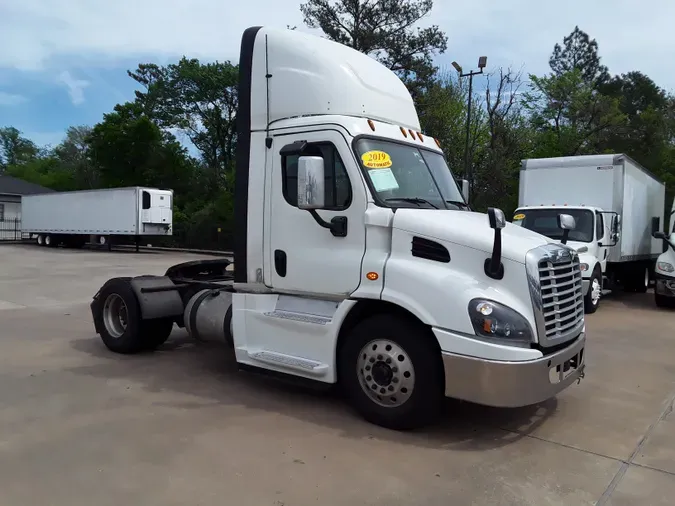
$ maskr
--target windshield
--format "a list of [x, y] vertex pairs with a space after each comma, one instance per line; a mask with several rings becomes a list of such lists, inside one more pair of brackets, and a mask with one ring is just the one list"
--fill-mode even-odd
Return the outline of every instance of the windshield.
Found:
[[515, 215], [512, 220], [513, 224], [518, 225], [548, 237], [554, 240], [561, 240], [563, 232], [558, 225], [558, 215], [563, 213], [573, 216], [576, 222], [576, 228], [570, 231], [568, 238], [569, 241], [585, 242], [592, 242], [594, 233], [594, 216], [593, 212], [589, 210], [573, 209], [539, 209], [517, 210]]
[[390, 207], [417, 207], [447, 209], [466, 209], [462, 195], [444, 158], [441, 154], [418, 148], [414, 146], [379, 140], [363, 138], [356, 143], [357, 154], [377, 200]]

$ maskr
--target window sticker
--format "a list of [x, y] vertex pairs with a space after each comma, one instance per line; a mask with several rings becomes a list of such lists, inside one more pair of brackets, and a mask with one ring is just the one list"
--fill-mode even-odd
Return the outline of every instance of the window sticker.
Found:
[[369, 170], [368, 174], [375, 189], [378, 192], [394, 190], [399, 188], [398, 182], [390, 168], [380, 168], [379, 169]]
[[369, 169], [377, 169], [388, 168], [392, 166], [392, 161], [390, 156], [388, 153], [381, 151], [374, 150], [364, 153], [361, 157], [364, 166]]

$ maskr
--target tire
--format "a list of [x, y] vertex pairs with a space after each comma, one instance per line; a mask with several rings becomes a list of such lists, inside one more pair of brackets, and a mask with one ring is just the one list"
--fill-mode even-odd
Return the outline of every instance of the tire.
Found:
[[591, 314], [596, 312], [599, 306], [602, 295], [602, 279], [601, 274], [597, 271], [595, 271], [590, 280], [588, 291], [584, 297], [584, 312], [587, 314]]
[[169, 318], [158, 318], [160, 319], [147, 320], [141, 321], [141, 338], [143, 342], [143, 350], [154, 350], [165, 343], [168, 339], [173, 329], [173, 319]]
[[[428, 332], [422, 325], [407, 318], [389, 314], [379, 314], [360, 322], [345, 336], [346, 340], [339, 353], [338, 370], [340, 384], [351, 404], [362, 417], [374, 424], [394, 430], [409, 430], [431, 424], [439, 414], [444, 401], [444, 374], [440, 351], [433, 336], [424, 335]], [[378, 380], [369, 373], [377, 372]]]
[[38, 234], [36, 240], [36, 244], [39, 246], [44, 246], [44, 237], [40, 234]]
[[115, 278], [108, 281], [101, 289], [98, 296], [100, 303], [100, 335], [106, 347], [113, 352], [123, 354], [132, 354], [141, 351], [145, 348], [142, 336], [142, 330], [140, 308], [135, 294], [130, 283], [132, 278]]
[[225, 340], [230, 347], [234, 347], [233, 331], [232, 322], [232, 305], [230, 304], [225, 314], [223, 327]]
[[45, 246], [50, 248], [55, 247], [54, 244], [54, 240], [53, 236], [49, 235], [45, 235], [44, 240], [44, 244]]
[[646, 265], [636, 272], [634, 284], [634, 291], [638, 293], [646, 293], [648, 289], [649, 285], [649, 269]]

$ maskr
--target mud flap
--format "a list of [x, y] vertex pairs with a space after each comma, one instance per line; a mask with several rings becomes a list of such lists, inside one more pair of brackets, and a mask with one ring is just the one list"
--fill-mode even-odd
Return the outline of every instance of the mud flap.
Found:
[[183, 316], [184, 306], [178, 288], [169, 277], [163, 276], [139, 276], [132, 279], [130, 284], [138, 300], [142, 319], [145, 320], [168, 317], [176, 318]]

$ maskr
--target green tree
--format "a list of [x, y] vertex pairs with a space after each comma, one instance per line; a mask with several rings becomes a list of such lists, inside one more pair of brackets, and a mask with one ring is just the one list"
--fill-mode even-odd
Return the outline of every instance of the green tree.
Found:
[[436, 71], [432, 59], [435, 54], [443, 53], [447, 48], [447, 37], [436, 24], [426, 28], [415, 27], [432, 10], [433, 0], [308, 0], [300, 6], [307, 27], [321, 29], [327, 38], [353, 48], [375, 58], [400, 76], [415, 95], [422, 88], [431, 81]]
[[593, 84], [586, 81], [580, 69], [575, 69], [560, 75], [553, 74], [541, 77], [531, 75], [530, 91], [524, 94], [524, 106], [531, 114], [530, 119], [532, 126], [537, 133], [533, 150], [533, 156], [566, 156], [596, 152], [604, 137], [624, 123], [626, 117], [620, 112], [618, 99], [603, 95], [596, 90]]
[[96, 188], [98, 183], [98, 172], [96, 166], [91, 162], [89, 151], [89, 137], [93, 129], [88, 126], [74, 126], [68, 128], [65, 139], [54, 150], [54, 155], [61, 166], [61, 170], [71, 173], [74, 186], [78, 189], [89, 189]]
[[238, 67], [229, 62], [202, 64], [196, 59], [188, 59], [184, 57], [177, 63], [161, 66], [154, 64], [140, 64], [134, 72], [129, 71], [128, 75], [144, 87], [145, 91], [136, 91], [136, 102], [147, 116], [153, 120], [164, 130], [174, 129], [184, 133], [201, 154], [205, 166], [210, 169], [209, 174], [211, 184], [215, 187], [224, 187], [234, 167], [236, 140], [236, 123], [238, 72]]
[[584, 82], [589, 83], [599, 83], [606, 82], [609, 78], [607, 67], [602, 65], [598, 50], [598, 44], [595, 39], [591, 39], [587, 33], [581, 30], [577, 25], [570, 35], [563, 38], [563, 46], [556, 44], [549, 60], [549, 64], [554, 74], [559, 77], [575, 70], [579, 71], [580, 75]]
[[0, 128], [0, 173], [8, 167], [24, 163], [34, 159], [39, 155], [39, 148], [30, 140], [22, 136], [22, 133], [17, 129], [13, 127]]
[[187, 155], [187, 150], [178, 143], [173, 135], [163, 131], [144, 113], [139, 105], [133, 102], [115, 106], [113, 112], [104, 115], [103, 121], [95, 126], [87, 139], [91, 160], [98, 169], [100, 187], [115, 187], [140, 185], [174, 189], [179, 196], [188, 193], [194, 165]]

